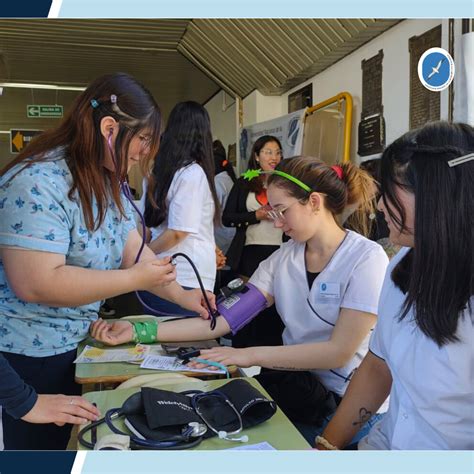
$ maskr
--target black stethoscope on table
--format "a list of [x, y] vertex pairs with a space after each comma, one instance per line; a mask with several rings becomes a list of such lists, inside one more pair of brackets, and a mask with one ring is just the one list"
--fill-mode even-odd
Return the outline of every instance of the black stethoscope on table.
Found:
[[[123, 431], [114, 424], [114, 420], [126, 415], [124, 408], [127, 402], [127, 400], [121, 408], [112, 408], [107, 411], [104, 417], [90, 424], [78, 432], [78, 440], [80, 444], [89, 449], [94, 449], [96, 443], [87, 441], [83, 438], [87, 432], [95, 433], [96, 428], [105, 423], [114, 434], [125, 436], [130, 439], [130, 449], [137, 450], [141, 449], [150, 450], [181, 450], [193, 448], [201, 443], [209, 429], [221, 439], [233, 442], [248, 442], [248, 436], [244, 435], [240, 437], [230, 437], [240, 433], [243, 428], [243, 422], [241, 414], [225, 394], [219, 391], [206, 392], [191, 390], [180, 393], [191, 397], [191, 405], [203, 423], [195, 422], [191, 422], [184, 426], [180, 435], [171, 437], [169, 440], [158, 441], [144, 438], [143, 436], [136, 434], [130, 434]], [[210, 423], [209, 419], [205, 417], [200, 407], [201, 402], [210, 397], [217, 398], [223, 400], [232, 410], [236, 416], [237, 428], [230, 432], [219, 430]], [[125, 421], [126, 425], [134, 431], [132, 427]]]
[[[235, 435], [240, 433], [243, 428], [243, 422], [241, 414], [225, 394], [219, 391], [214, 391], [209, 393], [198, 391], [188, 391], [182, 393], [187, 395], [194, 394], [191, 399], [191, 403], [196, 413], [210, 430], [212, 431], [221, 439], [234, 442], [248, 442], [248, 436], [244, 435], [240, 437], [230, 437], [230, 435]], [[199, 407], [200, 402], [207, 397], [212, 397], [219, 398], [225, 401], [235, 414], [238, 425], [237, 429], [229, 432], [222, 430], [218, 430], [212, 426], [208, 419], [206, 419]]]

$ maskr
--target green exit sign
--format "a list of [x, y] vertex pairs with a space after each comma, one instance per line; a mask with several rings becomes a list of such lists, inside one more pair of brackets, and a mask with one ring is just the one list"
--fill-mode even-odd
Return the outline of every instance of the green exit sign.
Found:
[[63, 106], [59, 105], [27, 105], [27, 118], [63, 118]]

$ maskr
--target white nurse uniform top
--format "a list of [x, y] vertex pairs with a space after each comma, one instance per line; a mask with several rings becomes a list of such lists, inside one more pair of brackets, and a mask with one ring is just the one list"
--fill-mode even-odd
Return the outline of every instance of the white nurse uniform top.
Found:
[[[274, 297], [277, 310], [284, 323], [283, 342], [287, 345], [321, 342], [329, 340], [342, 308], [377, 314], [379, 296], [388, 262], [388, 258], [381, 246], [352, 231], [347, 231], [346, 237], [322, 272], [318, 275], [309, 289], [305, 264], [305, 243], [299, 243], [292, 240], [285, 243], [267, 259], [262, 262], [250, 280], [256, 287], [270, 294]], [[368, 335], [350, 362], [346, 366], [331, 370], [311, 370], [327, 388], [342, 397], [354, 371], [368, 351]]]
[[[474, 316], [468, 305], [459, 321], [456, 335], [460, 341], [446, 344], [440, 348], [436, 343], [420, 331], [414, 322], [414, 316], [412, 310], [401, 322], [398, 317], [406, 297], [393, 282], [390, 276], [392, 269], [410, 249], [404, 248], [390, 262], [380, 299], [378, 323], [372, 335], [369, 347], [370, 351], [385, 361], [390, 369], [393, 380], [388, 411], [383, 419], [374, 426], [367, 437], [362, 439], [359, 444], [359, 449], [407, 449], [428, 450], [451, 449], [474, 449]], [[470, 306], [474, 309], [474, 298], [470, 299]]]

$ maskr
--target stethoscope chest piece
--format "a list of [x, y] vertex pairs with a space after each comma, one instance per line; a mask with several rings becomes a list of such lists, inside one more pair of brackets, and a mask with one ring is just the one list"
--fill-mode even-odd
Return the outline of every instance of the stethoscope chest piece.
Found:
[[206, 434], [208, 430], [206, 425], [202, 423], [196, 422], [190, 422], [183, 430], [183, 436], [195, 437], [195, 438], [204, 436], [204, 434]]

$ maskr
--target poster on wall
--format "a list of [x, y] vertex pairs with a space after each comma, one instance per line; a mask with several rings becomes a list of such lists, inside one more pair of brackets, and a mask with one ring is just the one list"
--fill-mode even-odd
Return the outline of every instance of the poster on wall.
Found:
[[259, 138], [264, 135], [270, 135], [274, 136], [280, 140], [283, 150], [283, 156], [287, 158], [301, 154], [302, 146], [304, 121], [305, 113], [305, 109], [303, 109], [275, 119], [254, 124], [243, 128], [241, 132], [240, 141], [241, 171], [246, 169], [253, 144]]

